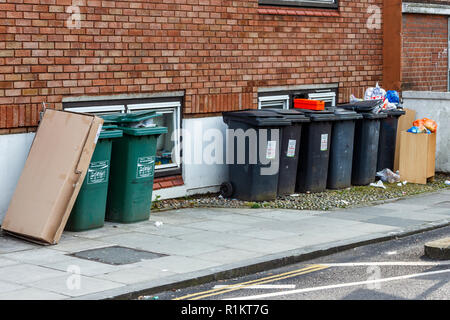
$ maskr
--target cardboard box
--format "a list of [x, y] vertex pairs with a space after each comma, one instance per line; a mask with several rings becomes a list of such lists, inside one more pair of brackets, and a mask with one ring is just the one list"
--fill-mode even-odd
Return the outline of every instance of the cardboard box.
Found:
[[394, 163], [394, 171], [395, 173], [398, 169], [399, 171], [400, 155], [400, 151], [401, 137], [400, 139], [401, 132], [406, 131], [412, 127], [416, 117], [416, 111], [411, 109], [403, 108], [406, 113], [406, 114], [400, 117], [398, 121], [398, 127], [397, 132], [396, 145]]
[[91, 115], [74, 113], [47, 109], [40, 124], [33, 142], [22, 173], [2, 225], [2, 229], [10, 234], [43, 244], [57, 244], [61, 236], [88, 169], [104, 119]]
[[410, 183], [425, 184], [427, 183], [427, 179], [434, 177], [435, 173], [436, 151], [436, 133], [428, 134], [419, 134], [409, 133], [405, 131], [401, 131], [400, 158], [400, 174], [402, 181], [406, 181]]

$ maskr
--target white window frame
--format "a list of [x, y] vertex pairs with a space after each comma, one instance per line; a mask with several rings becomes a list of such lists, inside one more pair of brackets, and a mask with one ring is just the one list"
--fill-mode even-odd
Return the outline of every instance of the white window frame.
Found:
[[331, 102], [333, 107], [336, 106], [336, 94], [337, 93], [328, 91], [326, 92], [320, 92], [310, 93], [308, 94], [308, 98], [311, 100], [318, 100], [326, 102]]
[[274, 102], [274, 105], [276, 101], [277, 102], [283, 101], [283, 109], [285, 110], [289, 109], [289, 99], [290, 101], [289, 95], [279, 95], [275, 96], [263, 96], [258, 98], [258, 109], [263, 109], [262, 105], [263, 105], [264, 102]]
[[125, 105], [113, 105], [109, 106], [98, 106], [78, 107], [73, 107], [65, 108], [64, 111], [67, 111], [81, 113], [103, 113], [116, 112], [125, 113]]
[[[172, 102], [161, 102], [149, 103], [131, 104], [127, 105], [127, 113], [130, 113], [134, 111], [153, 110], [157, 112], [162, 114], [166, 113], [173, 113], [173, 126], [175, 130], [175, 134], [179, 134], [179, 130], [181, 129], [181, 102], [177, 101]], [[175, 139], [174, 143], [175, 157], [171, 160], [175, 163], [168, 164], [156, 165], [154, 170], [174, 169], [181, 168], [181, 143], [180, 139]]]

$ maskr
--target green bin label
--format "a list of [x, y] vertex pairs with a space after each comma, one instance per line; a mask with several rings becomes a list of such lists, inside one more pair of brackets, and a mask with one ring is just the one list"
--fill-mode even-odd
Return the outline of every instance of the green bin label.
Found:
[[87, 175], [87, 184], [98, 184], [107, 182], [109, 170], [109, 161], [105, 160], [107, 161], [104, 161], [92, 162], [89, 167]]
[[154, 155], [149, 157], [139, 157], [137, 163], [137, 176], [135, 176], [139, 179], [142, 178], [146, 178], [153, 177], [154, 171], [155, 159]]

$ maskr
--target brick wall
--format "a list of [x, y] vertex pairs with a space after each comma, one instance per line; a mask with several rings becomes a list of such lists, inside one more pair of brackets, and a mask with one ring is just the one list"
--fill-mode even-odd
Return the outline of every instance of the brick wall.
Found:
[[447, 91], [448, 63], [448, 16], [416, 14], [403, 14], [402, 75], [403, 81], [402, 90], [433, 91]]
[[[108, 95], [128, 93], [148, 93], [178, 90], [185, 90], [184, 116], [195, 116], [245, 107], [256, 107], [257, 87], [330, 83], [340, 83], [340, 102], [346, 102], [351, 93], [361, 96], [366, 88], [378, 81], [382, 82], [382, 29], [366, 29], [369, 5], [382, 6], [383, 0], [341, 0], [338, 15], [333, 11], [283, 9], [279, 12], [266, 7], [262, 11], [256, 0], [126, 0], [119, 1], [79, 0], [81, 15], [81, 29], [69, 29], [66, 24], [72, 0], [2, 0], [0, 4], [0, 105], [8, 108], [30, 108], [44, 101], [57, 108], [61, 108], [63, 97], [84, 95]], [[2, 110], [0, 128], [14, 127], [9, 117], [5, 119]]]

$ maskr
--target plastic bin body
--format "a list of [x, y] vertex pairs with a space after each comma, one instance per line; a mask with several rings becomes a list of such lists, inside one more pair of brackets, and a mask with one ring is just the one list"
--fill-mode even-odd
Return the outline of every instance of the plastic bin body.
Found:
[[105, 215], [110, 169], [112, 144], [115, 139], [122, 137], [122, 130], [111, 130], [110, 131], [102, 132], [97, 143], [87, 174], [84, 180], [78, 196], [66, 225], [65, 230], [72, 231], [84, 231], [103, 227], [105, 219]]
[[382, 120], [380, 124], [380, 136], [378, 152], [377, 167], [377, 172], [387, 168], [392, 170], [394, 169], [395, 155], [396, 144], [397, 136], [398, 120], [400, 116], [404, 115], [406, 112], [402, 110], [394, 110], [390, 111], [387, 111], [387, 118]]
[[303, 126], [302, 130], [300, 159], [297, 173], [296, 192], [321, 192], [327, 189], [327, 181], [329, 160], [332, 129], [332, 125], [335, 118], [334, 114], [330, 113], [322, 116], [310, 114], [311, 123], [307, 125]]
[[[233, 188], [233, 192], [232, 197], [242, 200], [251, 201], [270, 201], [276, 199], [278, 190], [279, 171], [280, 159], [280, 144], [282, 132], [281, 126], [286, 126], [292, 123], [281, 116], [274, 120], [274, 114], [269, 112], [254, 110], [253, 111], [237, 112], [228, 112], [223, 114], [224, 122], [228, 125], [228, 129], [235, 130], [242, 130], [247, 133], [249, 129], [255, 133], [253, 142], [248, 138], [245, 139], [244, 150], [239, 148], [238, 138], [234, 137], [234, 156], [229, 164], [229, 179]], [[262, 170], [267, 169], [274, 166], [279, 168], [272, 174], [263, 174]], [[263, 141], [261, 136], [262, 130], [267, 130], [267, 141]], [[243, 163], [239, 163], [238, 159], [241, 152], [245, 152]], [[267, 165], [261, 161], [261, 156], [265, 157], [269, 156], [269, 159], [264, 159], [265, 162], [270, 161]], [[250, 161], [252, 156], [255, 160], [256, 155], [256, 161]], [[262, 118], [265, 114], [266, 118]]]
[[386, 114], [380, 114], [362, 113], [364, 118], [356, 122], [353, 159], [352, 178], [352, 185], [361, 186], [367, 185], [375, 181], [377, 165], [377, 158], [379, 141], [380, 125], [381, 119], [386, 118]]
[[299, 159], [299, 154], [302, 147], [301, 144], [302, 126], [305, 124], [310, 122], [309, 118], [305, 116], [303, 112], [296, 110], [264, 109], [266, 111], [274, 112], [282, 115], [293, 123], [291, 126], [286, 126], [282, 128], [282, 137], [280, 153], [280, 168], [278, 186], [278, 195], [281, 196], [290, 195], [295, 193], [297, 174]]
[[106, 214], [106, 220], [115, 222], [130, 223], [147, 220], [149, 219], [151, 207], [156, 153], [156, 142], [159, 135], [168, 131], [165, 127], [147, 128], [127, 128], [121, 127], [124, 133], [124, 137], [113, 142], [111, 172]]
[[343, 189], [351, 186], [352, 170], [354, 143], [356, 120], [360, 119], [363, 117], [355, 112], [342, 111], [338, 114], [336, 114], [337, 118], [333, 125], [331, 142], [329, 166], [327, 186], [328, 189]]

